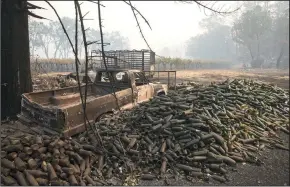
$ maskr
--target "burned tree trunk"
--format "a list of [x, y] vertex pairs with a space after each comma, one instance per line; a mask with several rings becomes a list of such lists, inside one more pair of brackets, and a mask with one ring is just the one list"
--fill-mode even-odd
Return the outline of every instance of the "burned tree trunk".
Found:
[[15, 115], [19, 110], [20, 99], [19, 96], [19, 89], [18, 68], [18, 64], [15, 58], [14, 49], [14, 45], [13, 37], [15, 33], [15, 29], [13, 28], [14, 24], [13, 24], [15, 17], [15, 9], [14, 7], [16, 0], [2, 0], [1, 15], [1, 44], [2, 48], [1, 55], [1, 87], [1, 117], [2, 119], [8, 116]]
[[[24, 1], [20, 0], [2, 0], [1, 13], [1, 43], [2, 47], [1, 56], [1, 74], [2, 72], [1, 79], [1, 117], [2, 119], [9, 116], [15, 116], [20, 110], [21, 99], [20, 95], [22, 92], [31, 91], [32, 89], [31, 83], [30, 68], [29, 48], [28, 31], [28, 20], [27, 15], [25, 18], [25, 13], [28, 13], [21, 8]], [[20, 83], [23, 84], [20, 90]]]
[[18, 56], [19, 71], [20, 89], [20, 93], [24, 93], [31, 92], [33, 91], [32, 86], [31, 74], [30, 65], [30, 58], [29, 43], [29, 39], [28, 18], [28, 11], [26, 11], [27, 5], [27, 0], [18, 0], [19, 5], [21, 10], [17, 11], [17, 22], [15, 26], [17, 30], [21, 30], [21, 32], [16, 32], [17, 38], [15, 38], [20, 45], [17, 45], [17, 49], [16, 49]]
[[284, 44], [283, 44], [280, 51], [279, 55], [276, 62], [276, 67], [278, 70], [281, 66], [281, 60], [284, 53]]

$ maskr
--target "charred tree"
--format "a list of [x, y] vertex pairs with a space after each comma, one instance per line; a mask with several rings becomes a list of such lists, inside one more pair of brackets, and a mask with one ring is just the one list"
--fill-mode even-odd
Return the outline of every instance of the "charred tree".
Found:
[[32, 84], [31, 74], [30, 65], [30, 61], [29, 40], [29, 36], [28, 19], [27, 0], [18, 0], [18, 4], [20, 8], [17, 12], [17, 24], [19, 24], [15, 27], [19, 27], [18, 29], [22, 31], [20, 32], [16, 32], [17, 38], [15, 38], [21, 45], [17, 47], [18, 60], [19, 68], [20, 91], [21, 95], [23, 93], [31, 92], [33, 91]]
[[276, 61], [276, 67], [277, 69], [281, 68], [281, 60], [284, 54], [284, 44], [285, 46], [284, 42], [283, 44], [280, 51], [279, 55]]
[[27, 10], [25, 9], [27, 1], [19, 0], [2, 0], [1, 13], [1, 47], [2, 45], [1, 57], [1, 118], [9, 117], [17, 115], [20, 111], [21, 99], [21, 93], [26, 92], [32, 91], [32, 87], [30, 69], [29, 46], [28, 23], [28, 19]]
[[15, 8], [16, 0], [2, 0], [1, 13], [1, 72], [1, 117], [2, 119], [13, 114], [16, 114], [19, 110], [19, 102], [17, 102], [19, 95], [19, 86], [18, 69], [18, 65], [15, 60], [13, 53], [14, 47], [13, 35], [15, 34], [14, 25], [13, 23], [15, 18]]

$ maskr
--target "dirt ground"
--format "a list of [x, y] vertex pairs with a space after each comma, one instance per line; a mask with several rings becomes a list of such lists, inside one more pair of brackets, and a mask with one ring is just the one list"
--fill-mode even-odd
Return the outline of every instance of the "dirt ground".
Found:
[[[177, 71], [176, 76], [176, 83], [180, 83], [184, 81], [191, 81], [206, 84], [213, 82], [223, 81], [229, 78], [231, 79], [234, 78], [251, 79], [263, 81], [269, 83], [275, 84], [280, 87], [287, 89], [289, 89], [289, 70], [264, 69], [245, 70], [239, 69], [233, 70], [187, 70]], [[167, 73], [160, 73], [160, 82], [167, 82]], [[170, 72], [170, 82], [174, 84], [174, 74]], [[157, 81], [158, 74], [154, 74], [154, 80]]]

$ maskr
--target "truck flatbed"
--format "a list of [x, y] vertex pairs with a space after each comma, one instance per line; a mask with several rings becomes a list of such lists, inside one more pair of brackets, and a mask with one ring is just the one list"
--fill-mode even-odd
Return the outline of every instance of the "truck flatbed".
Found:
[[[96, 74], [95, 81], [87, 85], [86, 114], [89, 121], [93, 122], [99, 119], [102, 115], [118, 109], [118, 105], [122, 109], [127, 109], [134, 106], [135, 104], [146, 101], [155, 95], [167, 93], [167, 85], [149, 83], [144, 74], [139, 70], [117, 69], [110, 69], [107, 71], [103, 69], [99, 69]], [[60, 89], [28, 93], [22, 94], [21, 118], [27, 121], [31, 121], [39, 125], [63, 134], [66, 136], [72, 136], [85, 130], [83, 107], [82, 106], [80, 94], [78, 86], [74, 86]], [[113, 86], [116, 96], [114, 96], [111, 83], [107, 81], [112, 79]], [[84, 96], [85, 85], [81, 86], [82, 93]]]

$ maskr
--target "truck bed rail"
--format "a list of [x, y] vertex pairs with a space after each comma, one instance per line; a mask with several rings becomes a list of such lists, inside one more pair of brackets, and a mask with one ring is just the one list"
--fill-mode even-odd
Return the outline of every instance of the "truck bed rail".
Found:
[[[144, 72], [146, 77], [150, 79], [149, 80], [153, 81], [157, 81], [163, 83], [167, 82], [168, 88], [171, 86], [175, 89], [176, 89], [176, 71], [142, 71]], [[173, 77], [171, 77], [171, 74], [173, 74]]]

